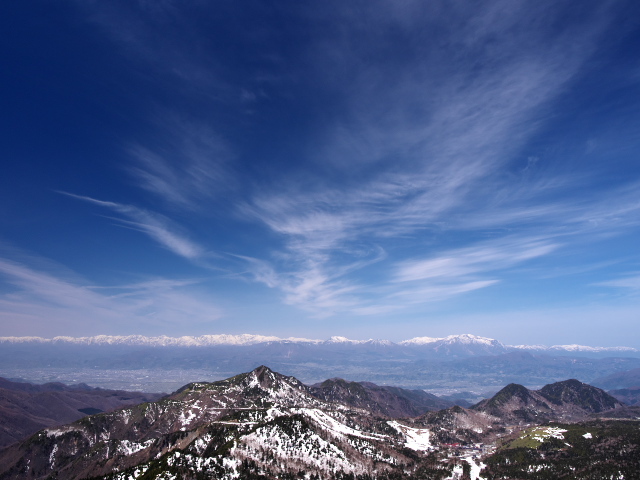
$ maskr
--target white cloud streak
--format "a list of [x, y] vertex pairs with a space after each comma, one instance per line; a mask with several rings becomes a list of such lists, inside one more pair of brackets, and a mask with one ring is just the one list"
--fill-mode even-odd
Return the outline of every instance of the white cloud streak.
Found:
[[156, 195], [171, 206], [193, 210], [200, 210], [207, 200], [218, 197], [232, 187], [233, 179], [229, 170], [230, 152], [225, 142], [211, 129], [199, 124], [179, 119], [171, 115], [163, 115], [153, 150], [141, 145], [134, 145], [128, 150], [135, 163], [127, 169], [140, 183], [140, 187]]
[[[531, 9], [512, 2], [495, 2], [474, 13], [455, 9], [443, 51], [419, 48], [411, 62], [389, 75], [363, 66], [351, 53], [354, 46], [342, 37], [320, 43], [331, 68], [321, 61], [318, 70], [347, 72], [349, 98], [344, 116], [328, 134], [317, 160], [327, 162], [345, 177], [339, 188], [293, 186], [259, 193], [240, 209], [250, 218], [257, 219], [284, 238], [286, 250], [279, 255], [291, 268], [293, 283], [269, 281], [283, 289], [288, 302], [308, 308], [360, 308], [361, 312], [376, 310], [361, 295], [360, 283], [334, 273], [337, 258], [346, 251], [362, 254], [374, 243], [415, 245], [424, 231], [456, 229], [502, 228], [507, 236], [492, 248], [481, 244], [424, 260], [414, 254], [401, 263], [388, 281], [394, 284], [446, 279], [450, 284], [407, 286], [406, 295], [430, 299], [446, 297], [495, 284], [499, 279], [469, 279], [472, 275], [499, 270], [553, 253], [558, 245], [553, 239], [566, 219], [574, 233], [585, 226], [578, 218], [596, 206], [545, 200], [547, 185], [532, 185], [523, 190], [502, 177], [504, 168], [543, 121], [546, 109], [580, 71], [609, 19], [606, 9], [559, 34], [549, 35], [544, 25], [553, 11], [544, 5]], [[374, 18], [374, 30], [383, 32], [397, 21], [413, 23], [412, 35], [419, 35], [428, 16], [416, 15], [413, 3], [413, 21], [401, 12]], [[538, 225], [538, 238], [524, 234], [519, 241], [510, 239], [508, 229], [517, 221]], [[385, 37], [369, 37], [372, 52]]]
[[39, 271], [22, 264], [0, 258], [0, 278], [15, 288], [0, 295], [0, 315], [5, 332], [14, 327], [17, 333], [27, 330], [45, 332], [50, 335], [88, 333], [111, 331], [115, 334], [126, 330], [133, 333], [157, 329], [165, 329], [172, 331], [181, 326], [193, 326], [215, 321], [223, 315], [218, 306], [193, 294], [187, 288], [199, 282], [198, 280], [180, 280], [158, 279], [122, 286], [97, 288], [91, 285], [68, 280], [55, 273]]
[[449, 251], [429, 259], [405, 261], [398, 265], [394, 277], [396, 282], [406, 282], [430, 279], [438, 279], [457, 278], [484, 272], [505, 269], [528, 260], [547, 255], [559, 247], [547, 240], [533, 239], [501, 239], [492, 243]]
[[[155, 195], [172, 208], [203, 211], [203, 204], [234, 188], [235, 182], [230, 163], [234, 155], [228, 144], [212, 125], [216, 116], [213, 112], [224, 111], [226, 118], [235, 105], [239, 110], [244, 92], [242, 88], [224, 77], [229, 68], [218, 61], [216, 56], [206, 48], [193, 48], [198, 42], [193, 42], [201, 27], [199, 15], [172, 2], [151, 2], [124, 4], [93, 2], [78, 2], [79, 8], [84, 11], [89, 21], [105, 32], [121, 53], [138, 69], [142, 64], [147, 72], [145, 79], [150, 84], [148, 99], [155, 108], [146, 120], [148, 132], [152, 132], [150, 140], [143, 135], [134, 141], [127, 142], [126, 149], [133, 163], [125, 168], [139, 187]], [[181, 100], [177, 103], [194, 101], [209, 112], [205, 120], [182, 105], [163, 106], [153, 94], [158, 89], [170, 88], [173, 95]], [[201, 8], [206, 12], [206, 5], [191, 5], [197, 10]]]
[[626, 277], [608, 281], [596, 283], [595, 286], [601, 286], [619, 288], [640, 292], [640, 274]]
[[[401, 302], [433, 301], [498, 284], [504, 270], [553, 254], [573, 237], [595, 228], [608, 234], [638, 225], [639, 202], [633, 190], [606, 192], [600, 199], [570, 198], [558, 194], [564, 190], [577, 191], [575, 176], [535, 177], [533, 170], [542, 162], [528, 161], [519, 178], [507, 173], [528, 140], [543, 126], [554, 102], [579, 75], [612, 21], [607, 3], [591, 4], [592, 10], [557, 29], [549, 27], [555, 17], [568, 14], [564, 5], [498, 0], [475, 5], [464, 2], [370, 2], [366, 9], [342, 4], [312, 12], [327, 23], [326, 34], [301, 47], [304, 61], [290, 68], [330, 92], [336, 114], [311, 143], [314, 153], [307, 153], [332, 181], [325, 178], [278, 177], [277, 185], [258, 188], [249, 200], [239, 202], [238, 210], [245, 219], [259, 222], [280, 237], [283, 245], [268, 260], [237, 254], [254, 280], [282, 291], [284, 302], [323, 315], [344, 311], [363, 314], [398, 310]], [[159, 127], [168, 139], [151, 148], [138, 143], [128, 150], [136, 162], [129, 170], [144, 188], [174, 207], [196, 210], [230, 184], [228, 146], [213, 130], [174, 118]], [[175, 76], [187, 87], [227, 97], [233, 88], [221, 81], [217, 71], [179, 40], [165, 49], [164, 34], [113, 7], [97, 7], [94, 18], [120, 43], [161, 72]], [[142, 231], [168, 250], [194, 262], [205, 255], [205, 248], [191, 241], [167, 218], [135, 207], [76, 196], [120, 213], [122, 223]], [[426, 238], [433, 232], [470, 233], [464, 248], [448, 249]], [[388, 56], [389, 32], [401, 32], [404, 48], [397, 59]], [[152, 9], [152, 21], [180, 14], [179, 9]], [[377, 266], [375, 281], [368, 282], [364, 273]], [[491, 242], [476, 239], [491, 228]], [[379, 264], [390, 257], [385, 269]]]
[[181, 88], [195, 91], [202, 95], [219, 94], [221, 90], [231, 89], [220, 78], [216, 70], [211, 65], [214, 59], [210, 57], [201, 57], [206, 53], [201, 50], [194, 48], [189, 35], [185, 37], [182, 28], [189, 32], [197, 26], [176, 6], [167, 2], [149, 2], [118, 5], [112, 2], [89, 2], [79, 1], [78, 6], [85, 11], [89, 20], [107, 33], [115, 43], [119, 45], [126, 54], [132, 56], [137, 63], [143, 62], [161, 75], [163, 80], [171, 76]]
[[458, 279], [458, 283], [450, 284], [428, 284], [416, 287], [412, 287], [398, 292], [394, 297], [399, 297], [411, 304], [416, 304], [444, 300], [454, 296], [489, 287], [499, 282], [499, 280], [482, 280], [462, 282]]
[[204, 248], [188, 239], [172, 221], [162, 215], [144, 210], [133, 206], [107, 201], [98, 200], [93, 198], [64, 192], [59, 192], [70, 197], [110, 209], [122, 215], [124, 218], [117, 219], [122, 224], [146, 234], [163, 247], [177, 255], [193, 261], [204, 257], [206, 253]]
[[549, 254], [561, 246], [546, 239], [534, 238], [501, 238], [497, 240], [485, 242], [476, 246], [442, 251], [426, 259], [413, 259], [400, 262], [395, 266], [389, 289], [388, 300], [399, 298], [410, 304], [416, 304], [447, 299], [454, 296], [489, 287], [500, 283], [500, 274], [523, 263]]

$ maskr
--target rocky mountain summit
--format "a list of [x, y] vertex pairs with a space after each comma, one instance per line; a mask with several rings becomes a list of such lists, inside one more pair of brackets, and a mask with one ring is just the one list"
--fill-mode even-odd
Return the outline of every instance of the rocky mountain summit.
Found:
[[591, 415], [623, 407], [622, 403], [602, 390], [572, 379], [547, 385], [541, 389], [536, 391], [529, 390], [520, 385], [514, 384], [508, 385], [491, 398], [483, 401], [471, 408], [476, 411], [480, 411], [511, 422], [571, 421], [581, 420]]
[[548, 385], [539, 390], [530, 390], [521, 385], [509, 384], [493, 396], [467, 409], [457, 406], [435, 412], [429, 412], [415, 419], [414, 424], [429, 429], [438, 441], [445, 443], [494, 442], [506, 432], [505, 427], [511, 427], [537, 425], [550, 422], [577, 422], [586, 420], [605, 413], [615, 418], [618, 411], [621, 417], [627, 416], [624, 404], [602, 390], [572, 379]]
[[312, 395], [332, 403], [339, 403], [366, 410], [373, 414], [394, 417], [414, 417], [426, 412], [451, 407], [453, 403], [421, 390], [411, 390], [388, 386], [379, 386], [369, 382], [351, 382], [338, 378], [333, 378], [312, 386], [311, 391]]
[[410, 397], [416, 393], [335, 379], [310, 387], [289, 376], [285, 376], [262, 366], [250, 372], [212, 383], [198, 382], [189, 384], [159, 400], [87, 417], [65, 426], [46, 429], [21, 442], [0, 450], [0, 479], [106, 479], [119, 480], [215, 478], [228, 479], [337, 479], [456, 478], [463, 474], [477, 480], [483, 465], [476, 457], [490, 458], [500, 438], [527, 427], [526, 422], [538, 413], [546, 419], [579, 419], [595, 413], [618, 408], [620, 404], [599, 389], [571, 380], [532, 391], [517, 385], [509, 385], [492, 398], [469, 409], [456, 406], [410, 418], [393, 418], [394, 413], [402, 412]]
[[[53, 471], [61, 478], [163, 478], [159, 472], [174, 472], [182, 477], [194, 478], [197, 471], [217, 478], [293, 478], [301, 472], [309, 471], [330, 479], [335, 473], [383, 475], [397, 469], [399, 465], [415, 465], [414, 461], [402, 452], [405, 442], [420, 438], [420, 430], [387, 422], [389, 418], [373, 416], [366, 410], [324, 401], [312, 395], [310, 389], [294, 378], [281, 375], [263, 366], [251, 372], [214, 383], [193, 383], [158, 401], [86, 418], [64, 427], [46, 429], [22, 443], [0, 452], [1, 478], [49, 478]], [[428, 450], [430, 446], [426, 440], [416, 448]]]

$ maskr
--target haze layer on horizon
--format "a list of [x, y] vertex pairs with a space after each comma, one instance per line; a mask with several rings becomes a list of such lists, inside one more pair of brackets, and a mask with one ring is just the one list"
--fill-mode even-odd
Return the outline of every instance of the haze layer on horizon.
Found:
[[637, 248], [640, 229], [640, 61], [639, 3], [631, 1], [541, 2], [508, 0], [477, 3], [460, 1], [219, 3], [195, 2], [11, 2], [0, 7], [0, 23], [6, 40], [0, 46], [3, 69], [0, 208], [0, 336], [37, 336], [254, 334], [320, 338], [336, 335], [397, 341], [414, 337], [472, 333], [514, 344], [573, 344], [640, 347], [640, 253]]

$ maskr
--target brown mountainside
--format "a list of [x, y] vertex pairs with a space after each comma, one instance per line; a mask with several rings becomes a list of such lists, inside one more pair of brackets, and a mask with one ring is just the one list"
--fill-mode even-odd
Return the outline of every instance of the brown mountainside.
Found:
[[162, 394], [96, 389], [85, 385], [69, 386], [58, 383], [52, 383], [40, 385], [11, 381], [0, 377], [0, 447], [14, 443], [44, 428], [70, 423], [87, 415], [110, 411], [126, 406], [159, 399]]
[[396, 418], [405, 417], [414, 417], [429, 411], [439, 410], [453, 406], [453, 402], [445, 400], [421, 390], [412, 390], [387, 386], [381, 386], [368, 382], [351, 382], [338, 378], [333, 378], [311, 386], [311, 394], [325, 401], [338, 403], [366, 409], [372, 413]]
[[[463, 444], [478, 451], [483, 447], [474, 444], [496, 444], [497, 438], [516, 434], [528, 425], [561, 418], [567, 421], [577, 421], [599, 411], [605, 416], [607, 407], [613, 405], [613, 412], [623, 410], [620, 403], [600, 390], [573, 380], [553, 384], [535, 392], [515, 384], [508, 385], [493, 397], [467, 409], [457, 406], [427, 413], [413, 419], [394, 419], [362, 407], [334, 401], [329, 402], [314, 396], [314, 388], [262, 366], [252, 371], [214, 383], [192, 383], [159, 400], [87, 417], [65, 426], [46, 429], [21, 442], [0, 450], [0, 479], [92, 479], [112, 480], [186, 478], [243, 478], [278, 479], [309, 478], [336, 479], [451, 478], [457, 460], [449, 454]], [[324, 388], [349, 392], [350, 383], [333, 379]], [[366, 392], [351, 384], [356, 394], [351, 404]], [[375, 401], [372, 407], [381, 408]]]

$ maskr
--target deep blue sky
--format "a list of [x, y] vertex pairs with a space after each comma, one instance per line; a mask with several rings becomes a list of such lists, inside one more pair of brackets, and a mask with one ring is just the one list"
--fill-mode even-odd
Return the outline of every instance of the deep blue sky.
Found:
[[0, 160], [0, 335], [55, 335], [252, 333], [319, 338], [337, 335], [394, 339], [462, 333], [490, 336], [507, 343], [571, 343], [640, 346], [640, 8], [636, 1], [443, 1], [203, 2], [199, 1], [5, 1], [0, 8]]

